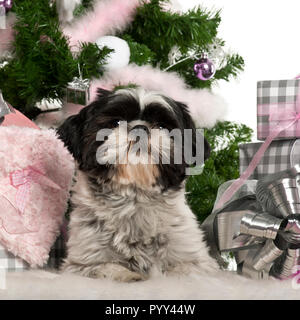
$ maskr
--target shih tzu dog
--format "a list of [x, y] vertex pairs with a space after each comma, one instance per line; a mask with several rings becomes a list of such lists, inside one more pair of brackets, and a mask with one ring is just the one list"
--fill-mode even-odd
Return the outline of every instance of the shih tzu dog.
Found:
[[[183, 146], [174, 143], [174, 138], [165, 132], [175, 129], [182, 133], [187, 129], [195, 131], [195, 126], [188, 110], [187, 106], [154, 92], [148, 92], [138, 88], [131, 89], [120, 89], [113, 92], [99, 90], [97, 99], [76, 115], [69, 117], [58, 130], [58, 134], [75, 158], [78, 170], [72, 196], [72, 204], [73, 210], [70, 214], [69, 235], [67, 246], [67, 256], [62, 266], [62, 270], [96, 278], [105, 277], [120, 281], [134, 281], [144, 279], [155, 273], [183, 275], [192, 272], [202, 273], [216, 271], [218, 267], [214, 259], [210, 257], [200, 229], [194, 215], [185, 202], [184, 183], [188, 166], [181, 152], [175, 157], [176, 152], [171, 152], [167, 162], [164, 157], [169, 151], [182, 151]], [[139, 139], [133, 140], [128, 138], [132, 132], [140, 132]], [[196, 147], [195, 135], [191, 135], [192, 149]], [[209, 153], [209, 145], [205, 142], [205, 158]], [[141, 148], [134, 150], [140, 141]]]

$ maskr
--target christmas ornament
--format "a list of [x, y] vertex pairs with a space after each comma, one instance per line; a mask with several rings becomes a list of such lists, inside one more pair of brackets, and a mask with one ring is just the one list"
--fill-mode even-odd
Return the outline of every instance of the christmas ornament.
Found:
[[204, 55], [195, 63], [194, 67], [194, 71], [197, 77], [201, 80], [205, 81], [210, 79], [214, 76], [215, 72], [215, 67], [212, 61], [208, 59], [206, 55]]
[[41, 110], [44, 111], [53, 111], [60, 110], [62, 107], [62, 101], [59, 99], [48, 99], [44, 98], [39, 102], [36, 103], [36, 107]]
[[90, 80], [88, 79], [84, 79], [83, 80], [81, 76], [79, 77], [80, 78], [76, 77], [72, 81], [68, 83], [66, 91], [65, 102], [70, 102], [75, 104], [86, 105], [90, 99], [90, 90], [89, 92], [90, 84]]
[[[248, 180], [226, 205], [219, 209], [215, 209], [202, 226], [206, 230], [212, 250], [219, 261], [221, 252], [233, 251], [238, 265], [238, 272], [252, 278], [262, 279], [271, 276], [281, 279], [288, 279], [295, 275], [300, 255], [300, 185], [299, 181], [300, 175], [300, 165], [296, 166], [290, 169], [264, 177], [260, 180]], [[232, 182], [232, 181], [220, 186], [217, 202]]]
[[65, 103], [72, 103], [82, 105], [87, 105], [90, 100], [90, 80], [88, 79], [83, 79], [81, 70], [80, 65], [79, 63], [78, 65], [78, 71], [79, 77], [75, 77], [72, 81], [68, 83], [65, 94]]
[[170, 66], [175, 65], [179, 60], [181, 56], [182, 55], [179, 47], [175, 45], [175, 46], [172, 47], [168, 55], [168, 62]]
[[206, 51], [209, 52], [209, 57], [211, 61], [212, 61], [214, 65], [216, 70], [222, 69], [226, 64], [226, 54], [224, 48], [224, 44], [221, 39], [216, 38], [212, 43], [208, 45]]
[[113, 36], [105, 36], [96, 40], [96, 44], [101, 48], [105, 46], [109, 48], [115, 50], [109, 54], [107, 59], [106, 60], [105, 69], [108, 70], [113, 70], [118, 69], [124, 67], [128, 65], [130, 60], [130, 50], [129, 46], [126, 41], [117, 37]]

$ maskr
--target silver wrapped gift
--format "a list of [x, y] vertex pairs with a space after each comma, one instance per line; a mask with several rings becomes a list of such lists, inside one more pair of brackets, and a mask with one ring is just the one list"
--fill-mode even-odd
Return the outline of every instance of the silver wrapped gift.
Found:
[[[222, 252], [232, 252], [236, 258], [238, 273], [257, 279], [265, 279], [272, 276], [283, 279], [293, 276], [294, 267], [299, 264], [300, 232], [300, 166], [296, 166], [290, 169], [268, 176], [260, 180], [248, 180], [223, 207], [213, 210], [212, 214], [203, 222], [202, 227], [206, 233], [206, 237], [211, 250], [211, 254], [216, 257], [220, 264], [223, 265]], [[233, 181], [228, 181], [219, 188], [215, 208], [217, 208], [217, 202]]]
[[72, 81], [68, 83], [65, 94], [65, 102], [83, 105], [89, 104], [88, 103], [90, 99], [90, 81], [87, 79], [83, 79], [80, 77], [75, 77]]

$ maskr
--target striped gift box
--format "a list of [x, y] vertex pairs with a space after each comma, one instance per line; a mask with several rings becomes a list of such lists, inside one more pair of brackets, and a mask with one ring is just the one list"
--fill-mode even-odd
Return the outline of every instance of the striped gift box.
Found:
[[[282, 112], [292, 114], [297, 114], [300, 110], [296, 110], [296, 104], [299, 91], [300, 79], [296, 79], [294, 80], [282, 80], [260, 81], [257, 84], [257, 136], [258, 140], [264, 140], [269, 136], [270, 132], [278, 123], [278, 121], [270, 121], [269, 117], [271, 113]], [[297, 122], [287, 129], [280, 132], [276, 139], [283, 139], [300, 138], [300, 124]]]
[[[266, 175], [282, 171], [290, 168], [300, 163], [300, 139], [293, 139], [291, 140], [279, 140], [273, 141], [264, 154], [258, 165], [252, 174], [248, 179], [260, 179]], [[252, 143], [242, 144], [239, 146], [240, 164], [240, 174], [242, 174], [247, 168], [253, 157], [256, 153], [262, 144], [260, 141], [256, 143]]]

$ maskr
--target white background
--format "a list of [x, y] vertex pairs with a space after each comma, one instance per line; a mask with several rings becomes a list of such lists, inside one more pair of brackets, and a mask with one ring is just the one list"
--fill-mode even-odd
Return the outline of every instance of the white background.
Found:
[[229, 82], [221, 81], [213, 91], [220, 93], [226, 100], [228, 104], [228, 110], [227, 119], [233, 121], [245, 123], [255, 130], [256, 128], [256, 82], [259, 80], [291, 79], [300, 74], [300, 0], [176, 0], [184, 10], [200, 5], [208, 9], [222, 9], [221, 14], [221, 23], [219, 29], [218, 36], [226, 41], [226, 47], [230, 50], [238, 53], [245, 59], [245, 71], [241, 73], [237, 80], [232, 80]]

